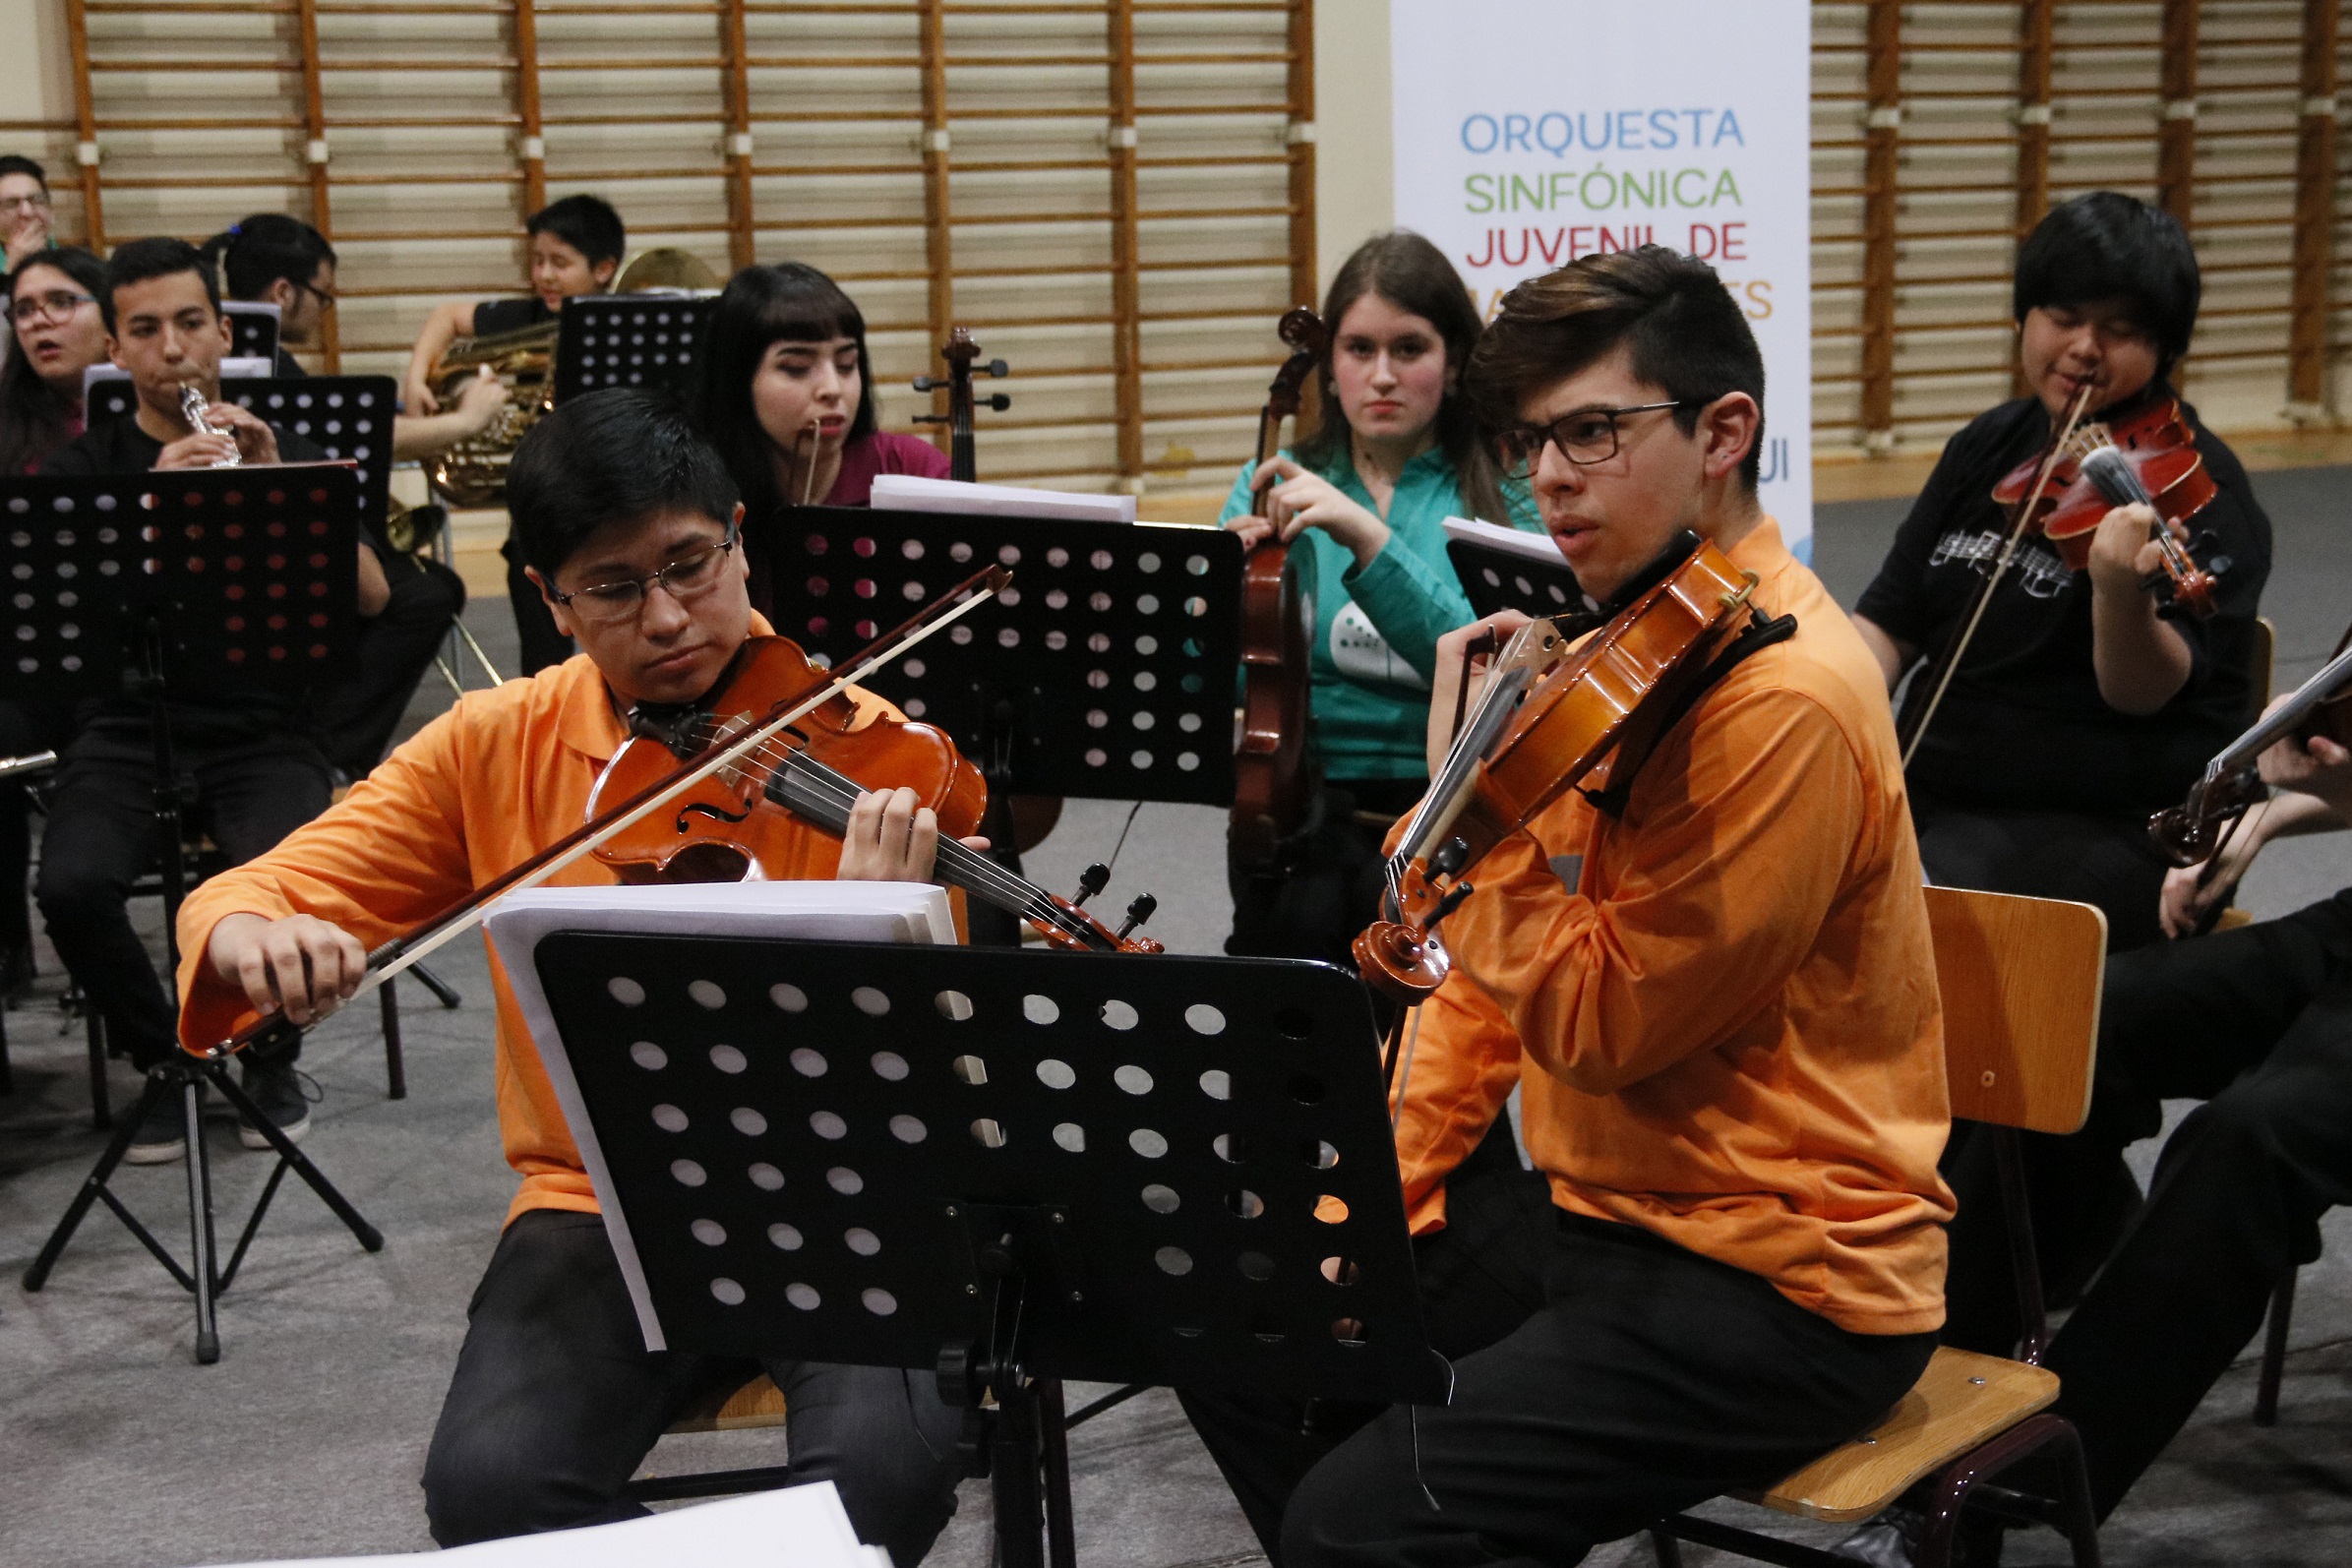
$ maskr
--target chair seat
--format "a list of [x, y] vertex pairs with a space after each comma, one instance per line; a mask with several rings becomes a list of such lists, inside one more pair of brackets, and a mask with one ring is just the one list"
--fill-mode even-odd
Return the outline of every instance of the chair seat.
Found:
[[731, 1390], [715, 1390], [689, 1406], [666, 1429], [670, 1433], [684, 1433], [738, 1430], [779, 1426], [785, 1423], [786, 1407], [784, 1397], [771, 1378], [764, 1373]]
[[1921, 1378], [1885, 1418], [1864, 1435], [1829, 1451], [1762, 1494], [1742, 1494], [1746, 1499], [1782, 1512], [1831, 1523], [1870, 1518], [1922, 1478], [2053, 1404], [2061, 1386], [2055, 1373], [2026, 1363], [1951, 1349], [1938, 1349]]

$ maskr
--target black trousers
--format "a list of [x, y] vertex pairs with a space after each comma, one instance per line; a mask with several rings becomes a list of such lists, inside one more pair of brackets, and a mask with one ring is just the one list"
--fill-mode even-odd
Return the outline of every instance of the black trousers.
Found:
[[[35, 893], [50, 938], [73, 979], [106, 1019], [113, 1037], [142, 1070], [169, 1057], [175, 1047], [176, 1010], [128, 916], [128, 895], [133, 884], [157, 861], [152, 750], [140, 730], [94, 727], [78, 736], [62, 759], [53, 789]], [[252, 859], [327, 808], [332, 792], [327, 764], [311, 742], [291, 736], [227, 744], [175, 743], [176, 763], [194, 786], [184, 828], [202, 822], [231, 865]]]
[[507, 564], [507, 584], [518, 633], [520, 674], [526, 678], [545, 668], [564, 662], [576, 650], [571, 638], [560, 631], [538, 588], [529, 579], [517, 545], [512, 535], [500, 547]]
[[[1547, 1180], [1538, 1172], [1523, 1170], [1509, 1120], [1499, 1116], [1484, 1140], [1447, 1180], [1447, 1229], [1415, 1241], [1415, 1260], [1430, 1345], [1449, 1359], [1458, 1359], [1503, 1340], [1542, 1304], [1542, 1274], [1554, 1225]], [[1273, 1562], [1282, 1564], [1281, 1523], [1289, 1499], [1308, 1471], [1342, 1441], [1380, 1414], [1382, 1407], [1178, 1389], [1177, 1397]]]
[[401, 718], [466, 599], [462, 579], [445, 564], [398, 552], [387, 552], [382, 565], [392, 593], [382, 613], [362, 625], [357, 675], [331, 694], [318, 713], [329, 763], [353, 780], [366, 775], [386, 754]]
[[[2095, 1506], [2104, 1517], [2185, 1423], [2208, 1389], [2259, 1330], [2279, 1270], [2320, 1255], [2319, 1217], [2352, 1198], [2352, 889], [2283, 919], [2117, 955], [2108, 964], [2093, 1107], [2086, 1128], [2071, 1137], [2036, 1140], [2027, 1171], [2037, 1209], [2076, 1210], [2100, 1204], [2099, 1178], [2129, 1143], [2158, 1130], [2164, 1098], [2203, 1098], [2164, 1147], [2143, 1208], [2051, 1346], [2046, 1362], [2063, 1380], [2059, 1408], [2082, 1432]], [[2012, 1283], [2006, 1256], [1991, 1245], [1965, 1245], [1960, 1225], [1954, 1227], [1953, 1298], [1998, 1295]], [[1996, 1202], [1989, 1167], [1955, 1172], [1961, 1215]], [[1984, 1324], [1955, 1318], [1955, 1332], [1974, 1331], [1975, 1348], [2007, 1349]]]
[[[469, 1307], [469, 1327], [431, 1444], [422, 1480], [433, 1537], [442, 1546], [617, 1521], [647, 1512], [620, 1495], [627, 1480], [676, 1414], [699, 1393], [749, 1380], [761, 1363], [672, 1352], [648, 1353], [600, 1217], [540, 1209], [522, 1214], [508, 1227]], [[833, 1480], [862, 1540], [887, 1548], [899, 1568], [915, 1568], [954, 1511], [960, 1415], [942, 1404], [930, 1374], [775, 1359], [764, 1366], [786, 1397], [789, 1461], [796, 1481]]]
[[1916, 791], [1909, 797], [1924, 869], [1936, 884], [2091, 903], [2106, 913], [2111, 954], [2162, 940], [2158, 902], [2167, 865], [2149, 841], [2144, 817], [2092, 815], [2068, 812], [2012, 810], [1954, 804]]
[[1377, 918], [1384, 885], [1382, 845], [1385, 828], [1357, 818], [1357, 812], [1390, 818], [1409, 811], [1426, 790], [1426, 780], [1335, 780], [1324, 785], [1308, 822], [1284, 850], [1281, 867], [1251, 875], [1228, 872], [1235, 907], [1233, 929], [1224, 948], [1229, 955], [1304, 958], [1354, 967], [1351, 946], [1355, 936]]
[[[0, 953], [30, 944], [31, 933], [28, 882], [30, 865], [30, 791], [40, 779], [0, 781]], [[16, 756], [63, 747], [71, 728], [72, 702], [54, 702], [0, 700], [0, 756]]]
[[1873, 1336], [1850, 1333], [1787, 1300], [1761, 1278], [1700, 1256], [1633, 1228], [1561, 1215], [1548, 1263], [1545, 1304], [1500, 1344], [1460, 1360], [1449, 1406], [1393, 1408], [1351, 1437], [1304, 1478], [1284, 1524], [1285, 1568], [1386, 1564], [1454, 1568], [1496, 1563], [1574, 1565], [1596, 1546], [1733, 1488], [1767, 1484], [1878, 1420], [1913, 1384], [1934, 1351], [1935, 1335]]

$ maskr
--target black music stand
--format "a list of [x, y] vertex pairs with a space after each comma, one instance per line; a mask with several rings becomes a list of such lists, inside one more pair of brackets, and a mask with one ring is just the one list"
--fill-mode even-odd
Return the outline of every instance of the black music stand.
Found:
[[[795, 507], [785, 513], [769, 568], [775, 628], [814, 653], [843, 658], [946, 583], [993, 560], [1013, 569], [1013, 586], [949, 630], [936, 653], [928, 648], [878, 671], [866, 683], [913, 716], [945, 730], [987, 777], [992, 810], [982, 828], [1016, 872], [1009, 804], [1013, 794], [1228, 805], [1234, 800], [1233, 708], [1239, 658], [1240, 544], [1225, 530], [888, 510]], [[984, 922], [995, 911], [973, 908], [974, 939], [1017, 940], [1017, 927], [992, 931]]]
[[[169, 961], [177, 969], [176, 918], [184, 891], [180, 788], [165, 708], [173, 690], [300, 689], [346, 672], [356, 644], [357, 477], [347, 466], [308, 465], [74, 478], [0, 478], [0, 566], [18, 618], [15, 643], [0, 664], [0, 694], [29, 690], [47, 695], [126, 693], [148, 702], [154, 745], [156, 833]], [[179, 1054], [149, 1070], [144, 1091], [24, 1277], [24, 1289], [38, 1292], [92, 1203], [102, 1201], [196, 1300], [196, 1359], [207, 1364], [219, 1358], [214, 1298], [228, 1287], [290, 1166], [372, 1252], [383, 1237], [253, 1102], [220, 1062]], [[192, 1256], [185, 1269], [107, 1185], [152, 1107], [175, 1093], [182, 1106]], [[266, 1135], [278, 1158], [225, 1266], [216, 1264], [211, 1176], [202, 1120], [202, 1094], [209, 1084]]]
[[691, 399], [698, 391], [702, 356], [716, 306], [716, 296], [646, 293], [580, 296], [565, 301], [559, 321], [554, 399], [557, 406], [586, 392], [615, 387], [656, 387]]
[[229, 352], [233, 357], [256, 358], [274, 361], [280, 344], [280, 311], [278, 306], [267, 302], [223, 301], [220, 308], [231, 329], [232, 344]]
[[1426, 1344], [1367, 996], [1356, 980], [1328, 966], [1296, 961], [1027, 952], [962, 947], [556, 931], [538, 942], [533, 963], [561, 1040], [541, 1047], [591, 1175], [650, 1347], [935, 1370], [947, 1403], [966, 1408], [969, 1474], [993, 1474], [1002, 1564], [1071, 1568], [1061, 1379], [1262, 1390], [1352, 1401], [1444, 1400], [1451, 1374]]
[[1572, 571], [1560, 559], [1540, 560], [1456, 538], [1446, 544], [1447, 555], [1478, 617], [1483, 618], [1509, 608], [1537, 617], [1583, 614], [1587, 609], [1584, 593]]

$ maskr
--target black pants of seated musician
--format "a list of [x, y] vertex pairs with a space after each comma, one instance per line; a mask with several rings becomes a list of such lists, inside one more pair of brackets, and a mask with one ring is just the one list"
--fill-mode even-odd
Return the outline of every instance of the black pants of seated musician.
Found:
[[1999, 808], [1950, 802], [1914, 791], [1910, 799], [1923, 867], [1935, 884], [2090, 903], [2108, 918], [2108, 952], [2123, 952], [2162, 939], [2158, 902], [2168, 865], [2152, 844], [2142, 815], [2096, 816], [2079, 813]]
[[1284, 1568], [1464, 1568], [1492, 1563], [1574, 1565], [1593, 1547], [1730, 1489], [1767, 1484], [1878, 1420], [1912, 1385], [1934, 1352], [1934, 1335], [1874, 1336], [1850, 1333], [1784, 1298], [1762, 1278], [1700, 1256], [1633, 1228], [1560, 1214], [1551, 1243], [1543, 1305], [1504, 1341], [1456, 1362], [1457, 1385], [1449, 1406], [1393, 1408], [1346, 1441], [1307, 1476], [1291, 1501], [1284, 1528]]
[[518, 546], [511, 535], [500, 547], [507, 564], [506, 572], [509, 594], [517, 629], [520, 672], [524, 678], [565, 661], [576, 650], [571, 638], [560, 631], [538, 588], [528, 579]]
[[[423, 1480], [431, 1532], [442, 1546], [616, 1521], [647, 1512], [620, 1495], [624, 1484], [676, 1414], [697, 1395], [755, 1376], [759, 1363], [643, 1349], [643, 1337], [600, 1218], [539, 1209], [510, 1223], [470, 1304], [468, 1330], [428, 1454]], [[898, 1568], [915, 1568], [954, 1511], [960, 1415], [943, 1405], [929, 1373], [778, 1360], [765, 1363], [787, 1405], [786, 1447], [795, 1481], [833, 1480], [863, 1541], [887, 1548]]]
[[[144, 727], [86, 729], [64, 754], [52, 794], [34, 893], [49, 935], [68, 972], [106, 1020], [112, 1037], [142, 1070], [171, 1056], [175, 1048], [176, 1012], [129, 916], [131, 887], [157, 863], [153, 754]], [[183, 831], [202, 826], [231, 865], [252, 859], [327, 808], [332, 792], [328, 766], [314, 745], [297, 735], [206, 744], [191, 736], [177, 740], [175, 762], [190, 788]]]
[[1280, 865], [1260, 874], [1228, 873], [1235, 905], [1233, 929], [1224, 948], [1229, 955], [1315, 959], [1353, 968], [1351, 945], [1355, 936], [1378, 917], [1384, 867], [1382, 848], [1387, 821], [1411, 810], [1426, 789], [1426, 780], [1332, 780], [1325, 785], [1306, 825], [1284, 847]]
[[[2203, 1098], [2165, 1144], [2142, 1210], [2051, 1345], [2046, 1363], [2063, 1379], [2059, 1407], [2082, 1435], [2095, 1506], [2104, 1517], [2182, 1427], [2205, 1392], [2259, 1330], [2279, 1270], [2320, 1255], [2319, 1217], [2352, 1198], [2352, 889], [2283, 919], [2120, 954], [2108, 963], [2092, 1114], [2081, 1133], [2032, 1141], [2026, 1174], [2037, 1211], [2058, 1217], [2098, 1200], [2098, 1184], [2128, 1143], [2158, 1131], [2162, 1099]], [[1971, 1158], [1952, 1171], [1960, 1213], [1952, 1230], [1950, 1343], [2004, 1352], [2017, 1336], [2011, 1272], [1998, 1229], [1969, 1223], [1970, 1213], [1999, 1207], [1990, 1159]], [[2090, 1227], [2059, 1225], [2061, 1236], [2094, 1234]], [[2080, 1259], [2061, 1255], [2053, 1263], [2087, 1273]]]
[[[0, 994], [9, 990], [18, 979], [30, 979], [31, 931], [29, 880], [30, 865], [30, 790], [43, 780], [0, 780]], [[23, 755], [63, 747], [71, 731], [72, 702], [11, 700], [0, 700], [0, 757]]]
[[[1452, 1360], [1497, 1344], [1542, 1303], [1542, 1276], [1553, 1226], [1547, 1181], [1540, 1174], [1523, 1169], [1509, 1119], [1499, 1116], [1486, 1137], [1447, 1179], [1447, 1228], [1414, 1243], [1426, 1333], [1433, 1348]], [[1178, 1389], [1179, 1400], [1273, 1562], [1282, 1564], [1281, 1526], [1284, 1509], [1302, 1477], [1338, 1444], [1378, 1415], [1382, 1407]]]
[[384, 610], [361, 626], [357, 673], [329, 695], [318, 712], [323, 748], [330, 763], [348, 779], [362, 778], [382, 759], [418, 686], [428, 672], [466, 597], [462, 579], [446, 565], [404, 553], [386, 551], [383, 568], [391, 592]]

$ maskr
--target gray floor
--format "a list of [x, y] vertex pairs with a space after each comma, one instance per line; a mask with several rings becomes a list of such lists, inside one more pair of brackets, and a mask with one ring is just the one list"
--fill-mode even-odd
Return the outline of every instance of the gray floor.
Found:
[[[488, 985], [478, 943], [458, 943], [443, 967], [466, 1004], [447, 1013], [404, 985], [410, 1098], [389, 1102], [373, 1015], [335, 1020], [313, 1035], [303, 1062], [326, 1094], [307, 1147], [389, 1237], [382, 1253], [366, 1255], [306, 1191], [283, 1193], [222, 1311], [223, 1361], [195, 1367], [188, 1302], [103, 1213], [90, 1220], [44, 1293], [0, 1296], [0, 1564], [163, 1565], [421, 1548], [428, 1544], [415, 1477], [462, 1329], [464, 1307], [514, 1183], [500, 1155], [492, 1100]], [[2112, 1564], [2336, 1564], [2352, 1556], [2352, 1237], [2331, 1224], [2329, 1256], [2305, 1275], [2281, 1425], [2266, 1434], [2250, 1426], [2251, 1363], [2235, 1369], [2104, 1534]], [[1155, 1393], [1081, 1430], [1073, 1441], [1082, 1560], [1096, 1568], [1199, 1568], [1255, 1561], [1255, 1544], [1172, 1401]], [[7, 1019], [20, 1091], [0, 1104], [0, 1274], [21, 1273], [95, 1155], [78, 1036], [60, 1031], [52, 980]], [[2324, 659], [2352, 603], [2352, 560], [2332, 535], [2349, 470], [2313, 470], [2259, 479], [2279, 542], [2266, 607], [2279, 626], [2282, 688]], [[1119, 859], [1113, 899], [1149, 888], [1163, 901], [1152, 929], [1177, 950], [1215, 951], [1225, 932], [1220, 813], [1146, 805]], [[1816, 559], [1833, 589], [1849, 602], [1883, 552], [1900, 505], [1857, 504], [1824, 510]], [[2247, 898], [2259, 914], [2277, 914], [2352, 881], [2352, 842], [2320, 839], [2258, 869]], [[1061, 827], [1030, 860], [1039, 881], [1068, 889], [1085, 862], [1107, 857], [1127, 815], [1124, 805], [1073, 802]], [[665, 1440], [650, 1465], [663, 1473], [763, 1462], [777, 1445], [761, 1432]], [[134, 1206], [184, 1246], [184, 1205], [175, 1167], [128, 1174], [121, 1184]], [[977, 1483], [931, 1561], [948, 1568], [987, 1568], [987, 1496]], [[267, 1170], [221, 1126], [213, 1141], [223, 1212], [241, 1214]], [[513, 642], [504, 604], [480, 603], [468, 620], [502, 657]], [[2013, 1564], [2063, 1562], [2054, 1538], [2014, 1542]], [[1596, 1565], [1648, 1561], [1622, 1544], [1595, 1554]], [[137, 1086], [117, 1064], [117, 1100]], [[447, 700], [428, 690], [419, 716]]]

